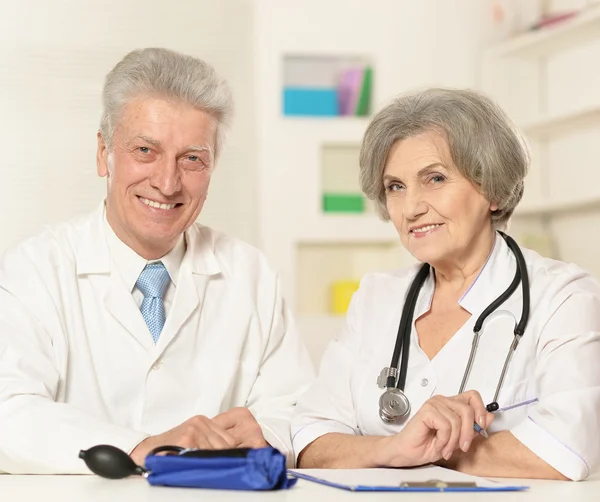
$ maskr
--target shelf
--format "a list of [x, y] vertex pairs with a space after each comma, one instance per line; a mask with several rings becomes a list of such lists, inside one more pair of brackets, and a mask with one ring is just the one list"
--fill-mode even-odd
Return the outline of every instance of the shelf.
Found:
[[574, 17], [552, 27], [544, 28], [523, 34], [493, 48], [489, 52], [490, 56], [497, 57], [530, 58], [542, 57], [558, 50], [565, 49], [598, 36], [600, 28], [600, 7], [593, 7], [583, 10]]
[[377, 216], [368, 214], [358, 215], [332, 215], [322, 216], [313, 220], [305, 219], [297, 225], [295, 241], [302, 243], [384, 243], [388, 244], [399, 243], [399, 237], [391, 222], [383, 222]]
[[361, 142], [366, 129], [370, 121], [370, 117], [323, 117], [319, 118], [311, 117], [295, 117], [292, 119], [285, 117], [280, 117], [280, 124], [281, 130], [286, 132], [286, 136], [295, 138], [300, 145], [304, 140], [309, 139], [320, 144], [327, 143], [350, 143], [355, 144]]
[[332, 55], [297, 55], [287, 54], [283, 62], [284, 72], [282, 112], [287, 117], [316, 116], [325, 117], [348, 116], [367, 116], [370, 110], [373, 73], [371, 60], [362, 56]]
[[568, 132], [594, 123], [600, 121], [600, 104], [599, 106], [591, 107], [563, 114], [544, 117], [524, 125], [523, 130], [528, 137], [535, 138], [542, 138]]
[[590, 195], [576, 199], [561, 201], [544, 202], [536, 204], [531, 204], [527, 206], [517, 207], [514, 213], [515, 217], [525, 217], [551, 215], [555, 215], [559, 213], [569, 213], [600, 209], [600, 195]]

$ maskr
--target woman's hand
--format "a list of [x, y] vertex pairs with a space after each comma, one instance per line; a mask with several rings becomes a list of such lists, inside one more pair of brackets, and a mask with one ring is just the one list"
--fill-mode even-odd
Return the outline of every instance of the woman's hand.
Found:
[[427, 401], [407, 424], [402, 431], [393, 436], [382, 438], [376, 453], [376, 463], [381, 466], [402, 467], [421, 465], [438, 461], [443, 458], [448, 460], [456, 449], [460, 449], [466, 453], [477, 433], [473, 427], [475, 421], [485, 430], [492, 422], [495, 416], [487, 411], [479, 393], [475, 391], [468, 391], [459, 395], [451, 397], [435, 396]]

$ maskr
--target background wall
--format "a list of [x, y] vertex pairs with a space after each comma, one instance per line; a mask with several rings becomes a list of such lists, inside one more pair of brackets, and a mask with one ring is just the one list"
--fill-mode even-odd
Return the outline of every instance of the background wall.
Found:
[[[259, 222], [260, 245], [281, 275], [285, 295], [292, 306], [315, 361], [329, 340], [341, 329], [344, 319], [331, 311], [333, 283], [339, 280], [357, 281], [367, 272], [402, 267], [414, 261], [399, 245], [399, 239], [391, 223], [382, 224], [374, 214], [338, 215], [324, 214], [321, 208], [321, 184], [323, 165], [323, 149], [328, 145], [342, 145], [356, 150], [370, 118], [350, 117], [283, 117], [281, 98], [284, 78], [285, 60], [291, 56], [347, 57], [362, 56], [371, 61], [374, 73], [372, 107], [374, 112], [397, 94], [413, 88], [437, 85], [463, 87], [477, 87], [479, 78], [483, 48], [490, 44], [495, 36], [490, 0], [430, 0], [424, 1], [374, 0], [304, 0], [300, 2], [272, 0], [257, 0], [255, 13], [257, 118], [260, 125], [258, 140], [258, 169], [260, 180]], [[356, 159], [347, 169], [358, 171]]]
[[[328, 312], [329, 286], [339, 275], [354, 280], [371, 271], [406, 265], [413, 260], [398, 246], [398, 238], [391, 225], [379, 222], [372, 211], [360, 216], [324, 216], [320, 205], [323, 157], [326, 145], [332, 153], [340, 146], [356, 152], [370, 117], [292, 118], [282, 116], [283, 69], [286, 56], [367, 56], [375, 69], [371, 108], [375, 111], [399, 92], [431, 85], [482, 88], [498, 99], [527, 134], [533, 146], [534, 164], [526, 185], [525, 198], [511, 230], [521, 243], [583, 266], [600, 278], [596, 249], [600, 241], [600, 188], [595, 184], [600, 110], [598, 59], [600, 55], [600, 0], [164, 0], [22, 0], [0, 0], [0, 178], [3, 190], [0, 200], [0, 249], [51, 222], [94, 209], [105, 194], [104, 181], [95, 175], [96, 133], [100, 115], [100, 95], [104, 76], [129, 49], [159, 45], [206, 58], [232, 85], [237, 107], [234, 124], [200, 221], [261, 247], [281, 276], [283, 288], [317, 361], [327, 341], [340, 329], [344, 318]], [[512, 39], [536, 19], [543, 4], [555, 13], [580, 8], [597, 8], [588, 17], [591, 21], [556, 41], [547, 29]], [[542, 52], [531, 57], [530, 44]], [[349, 154], [348, 169], [355, 169]]]
[[3, 188], [0, 200], [0, 249], [40, 228], [45, 223], [66, 218], [97, 207], [105, 193], [104, 180], [97, 177], [95, 170], [96, 133], [101, 112], [100, 96], [104, 75], [130, 50], [148, 46], [163, 46], [201, 57], [213, 64], [232, 86], [236, 102], [236, 116], [226, 149], [214, 177], [201, 221], [253, 243], [257, 241], [257, 203], [253, 47], [253, 2], [249, 0], [182, 0], [172, 1], [150, 0], [52, 0], [0, 0], [0, 178]]

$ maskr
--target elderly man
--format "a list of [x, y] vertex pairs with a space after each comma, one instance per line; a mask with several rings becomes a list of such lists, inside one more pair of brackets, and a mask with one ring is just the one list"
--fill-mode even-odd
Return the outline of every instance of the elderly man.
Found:
[[203, 206], [232, 106], [229, 88], [204, 61], [163, 49], [146, 49], [130, 53], [108, 74], [103, 91], [104, 110], [98, 135], [97, 172], [107, 179], [107, 198], [94, 213], [49, 228], [9, 250], [0, 261], [0, 470], [10, 473], [88, 473], [77, 451], [102, 443], [121, 447], [139, 464], [152, 449], [164, 444], [195, 448], [263, 447], [269, 444], [290, 454], [289, 417], [297, 398], [313, 379], [313, 370], [281, 294], [277, 276], [256, 249], [195, 222]]

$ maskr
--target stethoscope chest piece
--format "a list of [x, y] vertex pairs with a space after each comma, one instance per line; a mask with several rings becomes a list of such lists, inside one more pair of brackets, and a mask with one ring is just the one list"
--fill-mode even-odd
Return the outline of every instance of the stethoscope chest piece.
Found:
[[409, 415], [410, 411], [410, 402], [404, 393], [399, 389], [394, 387], [390, 387], [382, 394], [379, 400], [379, 414], [381, 419], [386, 423], [394, 423], [400, 419]]

